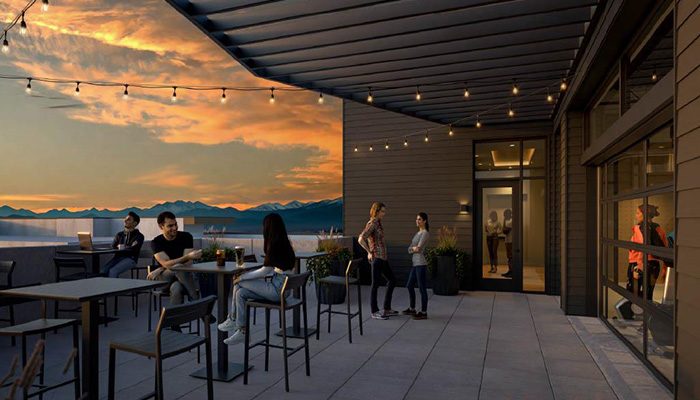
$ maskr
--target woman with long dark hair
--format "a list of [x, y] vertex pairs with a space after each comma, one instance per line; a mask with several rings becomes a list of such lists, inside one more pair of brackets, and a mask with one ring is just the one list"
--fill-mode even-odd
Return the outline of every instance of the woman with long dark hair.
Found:
[[[649, 300], [653, 300], [653, 291], [661, 270], [661, 260], [657, 257], [651, 254], [647, 254], [647, 267], [648, 271], [646, 287], [643, 286], [644, 257], [642, 252], [637, 250], [629, 250], [628, 263], [627, 281], [626, 289], [640, 297], [645, 297]], [[632, 236], [630, 240], [635, 243], [644, 244], [644, 235], [647, 231], [650, 237], [647, 244], [662, 247], [668, 247], [667, 237], [665, 231], [652, 219], [660, 215], [657, 207], [650, 204], [645, 205], [641, 204], [635, 209], [635, 224], [632, 230]]]
[[[406, 286], [409, 293], [410, 304], [408, 308], [402, 312], [406, 315], [412, 315], [414, 319], [418, 320], [427, 319], [427, 311], [428, 297], [426, 285], [427, 261], [424, 255], [425, 246], [429, 238], [429, 225], [427, 213], [419, 212], [416, 218], [416, 224], [418, 231], [414, 236], [408, 250], [409, 254], [412, 254], [412, 266]], [[415, 306], [416, 300], [414, 288], [417, 280], [421, 297], [421, 311], [416, 311]]]
[[265, 254], [264, 266], [258, 270], [247, 273], [246, 279], [239, 282], [233, 301], [235, 309], [235, 323], [231, 327], [219, 325], [220, 330], [236, 330], [233, 334], [223, 342], [229, 345], [236, 344], [244, 341], [246, 324], [245, 305], [247, 300], [265, 300], [275, 302], [280, 301], [281, 291], [284, 281], [284, 274], [294, 268], [295, 260], [295, 254], [288, 237], [285, 225], [280, 215], [276, 213], [270, 213], [263, 219], [263, 235], [264, 241], [263, 245]]

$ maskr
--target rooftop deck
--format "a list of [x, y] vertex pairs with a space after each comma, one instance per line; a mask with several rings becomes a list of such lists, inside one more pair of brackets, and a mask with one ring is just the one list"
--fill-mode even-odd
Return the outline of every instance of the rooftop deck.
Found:
[[[354, 332], [352, 345], [347, 342], [347, 326], [342, 316], [334, 316], [332, 334], [322, 330], [320, 342], [311, 338], [311, 377], [304, 376], [303, 353], [298, 353], [290, 359], [290, 393], [285, 393], [280, 351], [271, 350], [271, 370], [265, 373], [262, 366], [262, 348], [254, 349], [249, 385], [244, 386], [240, 377], [229, 383], [214, 382], [215, 398], [250, 399], [412, 399], [624, 399], [671, 399], [671, 395], [597, 318], [566, 317], [560, 309], [556, 297], [513, 293], [470, 292], [452, 297], [432, 296], [429, 305], [430, 320], [417, 321], [401, 316], [385, 321], [365, 319], [364, 337]], [[153, 389], [154, 364], [152, 360], [123, 353], [117, 353], [117, 399], [137, 399]], [[165, 361], [165, 390], [167, 399], [206, 399], [205, 381], [188, 376], [196, 367], [196, 352]], [[123, 298], [120, 304], [120, 320], [100, 330], [102, 396], [106, 398], [107, 376], [107, 345], [110, 340], [146, 331], [146, 301], [137, 319], [131, 313], [129, 299]], [[49, 377], [62, 368], [69, 350], [70, 337], [68, 331], [48, 336], [47, 368]], [[9, 347], [9, 338], [0, 342], [0, 375], [4, 374], [14, 353], [21, 349]], [[401, 309], [407, 304], [407, 292], [399, 288], [395, 292], [394, 308]], [[44, 396], [46, 400], [71, 398], [72, 390], [68, 387]], [[242, 361], [242, 344], [229, 350], [232, 361]], [[259, 318], [252, 337], [261, 337], [263, 318]], [[366, 287], [365, 302], [370, 298]], [[313, 302], [308, 310], [316, 310]], [[365, 310], [369, 310], [369, 304], [363, 304]]]

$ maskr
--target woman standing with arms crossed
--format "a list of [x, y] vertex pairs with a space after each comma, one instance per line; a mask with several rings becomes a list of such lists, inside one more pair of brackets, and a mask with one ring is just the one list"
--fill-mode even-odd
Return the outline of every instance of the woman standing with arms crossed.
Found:
[[[389, 265], [383, 230], [382, 220], [386, 213], [386, 206], [380, 202], [376, 202], [372, 204], [370, 211], [370, 219], [367, 223], [365, 228], [360, 234], [358, 238], [358, 243], [368, 254], [368, 260], [371, 266], [372, 275], [371, 296], [371, 317], [375, 319], [384, 320], [389, 316], [398, 314], [398, 312], [391, 309], [391, 303], [393, 291], [395, 284], [395, 278], [392, 270]], [[383, 312], [379, 310], [377, 302], [377, 295], [379, 284], [379, 280], [382, 275], [387, 281], [387, 287], [384, 300], [384, 307]]]
[[[406, 285], [409, 293], [410, 303], [409, 308], [402, 312], [406, 315], [413, 315], [413, 319], [420, 320], [427, 319], [427, 308], [428, 298], [426, 284], [426, 279], [427, 261], [424, 255], [424, 250], [429, 238], [429, 228], [428, 217], [426, 213], [420, 211], [416, 218], [416, 224], [419, 229], [413, 238], [408, 250], [409, 254], [412, 254], [412, 268]], [[421, 297], [421, 311], [416, 312], [415, 307], [415, 286], [417, 280]]]

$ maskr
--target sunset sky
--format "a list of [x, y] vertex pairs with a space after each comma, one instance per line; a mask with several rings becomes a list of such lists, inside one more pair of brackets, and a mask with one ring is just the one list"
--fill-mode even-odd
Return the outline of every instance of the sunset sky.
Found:
[[[227, 105], [220, 104], [220, 92], [178, 91], [178, 103], [170, 104], [171, 89], [151, 90], [129, 89], [130, 100], [121, 100], [123, 88], [103, 88], [81, 85], [80, 97], [73, 96], [75, 85], [58, 85], [34, 82], [32, 96], [24, 93], [25, 81], [0, 80], [0, 145], [0, 204], [40, 211], [56, 208], [68, 209], [146, 207], [162, 201], [197, 200], [214, 205], [244, 208], [266, 202], [309, 201], [341, 196], [341, 102], [328, 96], [324, 105], [316, 104], [318, 94], [310, 92], [275, 92], [276, 104], [268, 104], [268, 92], [227, 92]], [[0, 74], [104, 81], [229, 86], [280, 86], [253, 76], [162, 0], [124, 1], [96, 0], [52, 1], [48, 13], [41, 13], [38, 4], [27, 13], [28, 35], [23, 37], [15, 27], [9, 34], [11, 51], [0, 55]], [[26, 0], [0, 1], [0, 16], [6, 24], [26, 4]]]

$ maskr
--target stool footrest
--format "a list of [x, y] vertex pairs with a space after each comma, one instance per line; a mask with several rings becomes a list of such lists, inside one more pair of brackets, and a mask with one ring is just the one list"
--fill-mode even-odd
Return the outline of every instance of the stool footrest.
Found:
[[[295, 347], [287, 347], [288, 355], [289, 356], [290, 356], [303, 349], [305, 346], [303, 343], [302, 345]], [[266, 342], [265, 340], [261, 340], [253, 344], [249, 345], [249, 349], [257, 346], [265, 346]], [[284, 349], [285, 347], [283, 345], [273, 344], [268, 344], [269, 347], [277, 349]]]

